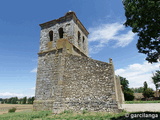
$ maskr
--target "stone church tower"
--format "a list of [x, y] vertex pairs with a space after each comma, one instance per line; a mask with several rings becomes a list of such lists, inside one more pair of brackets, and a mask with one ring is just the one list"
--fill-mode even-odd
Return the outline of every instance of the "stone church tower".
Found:
[[36, 85], [35, 101], [33, 106], [35, 110], [51, 110], [55, 113], [64, 111], [65, 110], [82, 111], [80, 110], [98, 111], [117, 112], [120, 110], [122, 101], [122, 93], [119, 82], [116, 78], [114, 74], [114, 68], [111, 59], [109, 64], [101, 61], [94, 60], [88, 57], [88, 32], [78, 18], [74, 12], [68, 12], [65, 16], [42, 24], [40, 24], [41, 29], [40, 44], [40, 50], [38, 54], [38, 67]]

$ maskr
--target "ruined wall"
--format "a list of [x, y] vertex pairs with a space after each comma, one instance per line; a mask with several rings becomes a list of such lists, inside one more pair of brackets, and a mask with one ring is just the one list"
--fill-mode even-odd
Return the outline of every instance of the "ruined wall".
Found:
[[114, 72], [112, 64], [98, 61], [87, 57], [78, 56], [69, 54], [63, 55], [60, 50], [56, 55], [54, 52], [41, 55], [39, 58], [39, 63], [36, 88], [36, 93], [34, 105], [34, 110], [53, 110], [53, 112], [60, 112], [64, 110], [70, 110], [78, 111], [86, 109], [90, 111], [98, 111], [117, 112], [119, 111], [118, 104], [116, 101], [116, 95], [114, 79]]

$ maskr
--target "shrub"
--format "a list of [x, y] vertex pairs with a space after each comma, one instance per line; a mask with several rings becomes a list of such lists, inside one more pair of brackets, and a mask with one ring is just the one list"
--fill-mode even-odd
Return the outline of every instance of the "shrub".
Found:
[[134, 95], [132, 90], [129, 88], [127, 89], [129, 90], [124, 90], [124, 93], [125, 101], [132, 101], [134, 99]]
[[8, 113], [10, 113], [17, 111], [16, 110], [16, 108], [14, 107], [10, 109], [9, 108]]
[[143, 92], [143, 96], [146, 98], [153, 97], [154, 95], [153, 89], [151, 88], [146, 88]]

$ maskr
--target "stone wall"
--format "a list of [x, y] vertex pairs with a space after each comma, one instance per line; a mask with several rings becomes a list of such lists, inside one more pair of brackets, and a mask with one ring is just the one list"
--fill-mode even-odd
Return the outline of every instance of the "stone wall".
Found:
[[89, 33], [88, 32], [80, 21], [76, 16], [74, 12], [68, 12], [66, 15], [60, 18], [41, 24], [40, 48], [38, 60], [38, 64], [36, 86], [35, 100], [33, 106], [35, 110], [51, 110], [55, 113], [58, 113], [67, 110], [79, 111], [84, 110], [95, 111], [120, 112], [120, 99], [119, 92], [120, 88], [119, 84], [116, 80], [113, 64], [111, 60], [107, 63], [95, 60], [88, 57], [88, 42], [87, 38]]
[[108, 63], [102, 62], [86, 57], [79, 56], [68, 54], [63, 55], [63, 50], [56, 53], [54, 51], [42, 54], [39, 56], [39, 64], [37, 76], [36, 91], [36, 99], [34, 103], [34, 110], [53, 110], [53, 112], [60, 112], [64, 110], [71, 110], [78, 111], [86, 109], [90, 111], [97, 111], [118, 112], [119, 110], [117, 100], [115, 85], [114, 80], [115, 79], [113, 66], [112, 63]]
[[[120, 83], [120, 78], [117, 76], [115, 76], [115, 80], [116, 90], [117, 96], [117, 100], [120, 104], [118, 105], [124, 104], [124, 100], [125, 102], [124, 98], [124, 94], [122, 90], [122, 85]], [[120, 107], [122, 107], [121, 105]]]
[[90, 111], [100, 111], [117, 112], [118, 110], [118, 104], [116, 101], [116, 97], [114, 83], [114, 72], [113, 67], [111, 63], [107, 63], [91, 59], [86, 57], [82, 57], [71, 55], [67, 55], [66, 57], [65, 64], [65, 68], [63, 80], [64, 88], [63, 89], [62, 95], [64, 98], [64, 107], [65, 105], [67, 109], [72, 109], [77, 111], [81, 110], [86, 109]]
[[[48, 22], [43, 24], [40, 24], [41, 28], [40, 39], [40, 52], [47, 51], [52, 48], [56, 48], [56, 43], [60, 38], [58, 29], [61, 28], [63, 29], [63, 38], [66, 39], [81, 51], [85, 54], [88, 55], [88, 33], [86, 33], [86, 30], [82, 25], [78, 19], [78, 17], [77, 19], [74, 13], [70, 15], [67, 15], [58, 19], [51, 21]], [[51, 30], [53, 33], [53, 41], [50, 41], [50, 37], [49, 34]], [[78, 31], [80, 34], [80, 38], [78, 38]]]
[[37, 74], [36, 87], [36, 91], [34, 105], [34, 110], [52, 110], [53, 108], [53, 102], [55, 105], [57, 99], [61, 98], [61, 89], [60, 84], [62, 76], [63, 76], [62, 73], [64, 71], [63, 68], [63, 62], [64, 56], [62, 56], [62, 49], [61, 49], [56, 51], [56, 50], [44, 53], [39, 54], [38, 67]]

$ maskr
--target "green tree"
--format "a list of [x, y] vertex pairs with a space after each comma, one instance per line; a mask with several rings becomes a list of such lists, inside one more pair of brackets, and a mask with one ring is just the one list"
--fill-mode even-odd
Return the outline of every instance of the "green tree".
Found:
[[35, 97], [31, 97], [29, 98], [28, 98], [27, 102], [28, 100], [28, 104], [33, 104], [34, 98]]
[[11, 104], [15, 104], [16, 102], [14, 98], [12, 99], [11, 100]]
[[35, 97], [32, 97], [32, 104], [33, 104]]
[[1, 105], [2, 104], [6, 103], [3, 101], [5, 100], [1, 101]]
[[35, 97], [32, 97], [28, 98], [28, 104], [33, 104], [34, 98]]
[[134, 90], [134, 93], [142, 93], [144, 89], [143, 87], [138, 87], [140, 88], [131, 88], [133, 92]]
[[15, 97], [10, 98], [12, 99], [11, 102], [13, 104], [17, 104], [18, 99], [19, 98]]
[[3, 104], [4, 104], [4, 99], [0, 98], [0, 103]]
[[31, 98], [28, 98], [27, 102], [28, 100], [28, 102], [26, 103], [31, 104]]
[[143, 93], [143, 95], [145, 98], [154, 97], [154, 92], [152, 88], [147, 88]]
[[147, 90], [148, 86], [147, 82], [145, 80], [144, 85], [144, 91]]
[[18, 98], [16, 97], [10, 97], [12, 98], [5, 99], [4, 102], [6, 103], [13, 104], [17, 104]]
[[23, 98], [20, 98], [19, 100], [19, 104], [22, 104], [23, 100]]
[[134, 93], [129, 87], [128, 90], [124, 90], [124, 96], [126, 101], [130, 101], [134, 100]]
[[119, 75], [121, 86], [122, 84], [122, 88], [124, 95], [124, 97], [126, 101], [130, 101], [134, 99], [134, 94], [132, 93], [134, 93], [132, 89], [129, 88], [129, 81], [127, 79], [120, 76]]
[[119, 75], [121, 85], [122, 85], [124, 90], [127, 90], [129, 86], [128, 87], [129, 81], [127, 79], [120, 76]]
[[160, 56], [160, 29], [159, 31], [160, 25], [160, 5], [160, 1], [158, 0], [123, 0], [123, 3], [125, 11], [126, 20], [124, 24], [124, 25], [128, 27], [129, 26], [131, 27], [133, 32], [136, 33], [139, 37], [137, 44], [137, 47], [139, 52], [147, 55], [146, 60], [150, 62], [150, 63], [155, 62], [157, 62]]
[[12, 99], [10, 98], [8, 98], [7, 100], [7, 104], [8, 102], [10, 104]]
[[4, 103], [8, 103], [8, 98], [6, 98], [5, 100], [4, 98]]
[[24, 97], [22, 100], [22, 104], [26, 104], [27, 100], [27, 97]]
[[152, 96], [154, 96], [154, 92], [152, 88], [148, 88], [148, 85], [146, 81], [144, 83], [144, 89], [143, 94], [144, 98], [154, 97]]
[[160, 82], [160, 71], [158, 69], [154, 75], [153, 75], [152, 79], [156, 89], [156, 93], [158, 97], [158, 95], [157, 90], [159, 86], [158, 82], [159, 84]]

